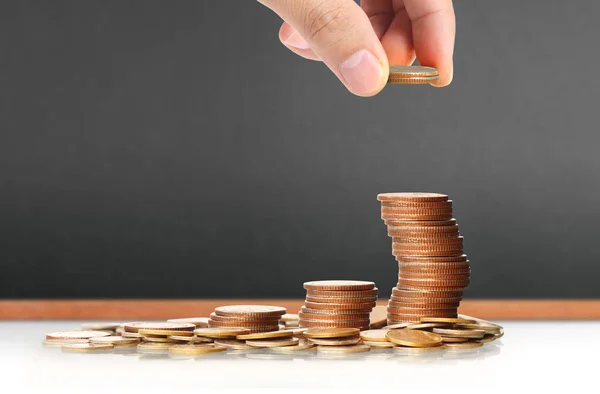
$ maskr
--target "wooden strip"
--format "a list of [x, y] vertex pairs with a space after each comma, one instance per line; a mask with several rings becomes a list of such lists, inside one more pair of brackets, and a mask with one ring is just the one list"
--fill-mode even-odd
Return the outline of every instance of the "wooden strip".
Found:
[[[296, 313], [303, 304], [303, 300], [277, 299], [241, 299], [201, 300], [122, 300], [110, 299], [108, 300], [0, 300], [0, 320], [29, 320], [106, 319], [113, 320], [162, 319], [182, 317], [196, 317], [209, 316], [216, 306], [239, 304], [254, 304], [277, 305], [286, 307], [290, 313]], [[600, 300], [463, 300], [459, 312], [463, 314], [475, 316], [484, 319], [497, 319], [539, 320], [548, 319], [577, 320], [600, 319]], [[381, 299], [378, 305], [386, 305], [387, 300]]]

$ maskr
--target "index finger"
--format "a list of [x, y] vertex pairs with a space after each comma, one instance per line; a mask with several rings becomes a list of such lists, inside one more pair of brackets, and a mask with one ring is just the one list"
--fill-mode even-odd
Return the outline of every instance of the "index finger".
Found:
[[455, 17], [452, 0], [393, 0], [396, 9], [405, 7], [408, 15], [412, 22], [413, 39], [416, 56], [420, 65], [434, 67], [439, 71], [440, 79], [434, 85], [439, 87], [446, 86], [452, 81], [453, 73], [453, 60], [455, 33]]

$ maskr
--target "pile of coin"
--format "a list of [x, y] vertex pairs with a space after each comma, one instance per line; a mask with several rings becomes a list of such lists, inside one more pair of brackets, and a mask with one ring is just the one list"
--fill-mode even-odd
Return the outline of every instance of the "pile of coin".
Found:
[[452, 202], [446, 194], [430, 193], [383, 193], [376, 197], [381, 203], [381, 217], [387, 226], [388, 234], [392, 239], [392, 252], [398, 262], [399, 273], [397, 286], [392, 289], [392, 294], [388, 304], [388, 324], [408, 322], [419, 322], [422, 317], [442, 317], [453, 318], [457, 316], [457, 309], [462, 298], [464, 289], [468, 286], [470, 279], [470, 263], [463, 251], [463, 238], [460, 234], [457, 222], [453, 217]]
[[280, 320], [282, 316], [286, 314], [286, 308], [277, 306], [253, 305], [234, 305], [228, 306], [217, 307], [211, 315], [207, 326], [221, 328], [231, 327], [238, 328], [246, 328], [252, 333], [257, 333], [275, 331], [279, 330]]
[[299, 326], [313, 328], [346, 328], [369, 329], [370, 313], [376, 305], [378, 290], [373, 282], [345, 280], [329, 280], [325, 281], [315, 281], [303, 283], [307, 293], [305, 302], [299, 313]]
[[[231, 354], [245, 354], [260, 350], [282, 354], [305, 354], [316, 350], [317, 354], [329, 356], [366, 352], [372, 349], [390, 349], [395, 353], [405, 355], [444, 350], [454, 350], [478, 348], [503, 336], [503, 328], [495, 323], [460, 314], [457, 318], [423, 317], [416, 323], [406, 322], [389, 325], [380, 329], [361, 330], [357, 328], [337, 328], [333, 327], [317, 328], [281, 328], [266, 332], [253, 332], [252, 328], [234, 327], [205, 327], [205, 318], [172, 319], [166, 322], [141, 322], [82, 325], [83, 329], [48, 333], [44, 345], [50, 347], [60, 347], [67, 352], [136, 352], [142, 357], [169, 356], [175, 358], [185, 358], [220, 352]], [[265, 306], [232, 306], [223, 308], [227, 312], [243, 310], [265, 311]], [[294, 314], [287, 317], [293, 323]], [[372, 323], [382, 320], [376, 316]]]

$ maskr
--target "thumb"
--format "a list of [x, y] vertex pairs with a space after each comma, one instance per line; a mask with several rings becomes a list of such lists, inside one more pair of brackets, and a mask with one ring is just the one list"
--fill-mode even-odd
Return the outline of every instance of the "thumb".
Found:
[[387, 56], [367, 16], [360, 7], [352, 0], [258, 0], [270, 8], [295, 29], [310, 46], [314, 52], [334, 73], [351, 92], [357, 95], [365, 97], [375, 95], [385, 86], [389, 71]]

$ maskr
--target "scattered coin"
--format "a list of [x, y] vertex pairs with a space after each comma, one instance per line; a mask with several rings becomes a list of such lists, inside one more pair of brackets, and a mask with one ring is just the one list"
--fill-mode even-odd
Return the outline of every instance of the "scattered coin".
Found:
[[289, 337], [293, 337], [295, 331], [290, 329], [291, 330], [282, 330], [269, 332], [249, 334], [243, 334], [237, 335], [237, 340], [250, 340], [265, 339], [276, 338]]
[[89, 342], [93, 344], [111, 344], [116, 347], [117, 346], [127, 345], [132, 344], [136, 345], [139, 343], [139, 339], [135, 338], [129, 338], [118, 336], [108, 336], [104, 337], [93, 337], [89, 339]]
[[386, 338], [388, 341], [398, 345], [412, 347], [427, 347], [438, 346], [442, 344], [442, 340], [441, 336], [434, 333], [415, 330], [407, 330], [387, 330]]
[[352, 345], [348, 346], [317, 346], [317, 353], [329, 353], [334, 354], [347, 353], [351, 353], [366, 352], [370, 350], [370, 347], [365, 345]]
[[434, 333], [446, 336], [453, 337], [459, 337], [477, 339], [483, 338], [485, 334], [485, 330], [461, 329], [435, 328], [434, 328], [433, 331]]
[[282, 314], [280, 321], [283, 322], [287, 323], [288, 322], [297, 322], [299, 319], [299, 315], [295, 314], [284, 314], [283, 316]]
[[222, 327], [218, 328], [214, 327], [212, 328], [199, 328], [194, 331], [195, 335], [199, 337], [220, 338], [234, 338], [238, 335], [248, 334], [251, 330], [244, 328], [232, 328]]
[[146, 343], [142, 342], [144, 343], [140, 343], [137, 345], [137, 349], [142, 351], [163, 350], [168, 350], [169, 348], [170, 347], [175, 345], [168, 343]]
[[65, 340], [61, 339], [47, 339], [42, 342], [45, 347], [62, 347], [63, 345], [74, 344], [85, 344], [90, 342], [86, 339]]
[[103, 331], [85, 330], [74, 330], [70, 331], [66, 331], [54, 332], [46, 334], [46, 339], [88, 339], [94, 337], [99, 337], [108, 336], [111, 334]]
[[82, 344], [66, 344], [61, 346], [61, 350], [67, 352], [97, 352], [108, 351], [112, 350], [114, 346], [111, 344], [91, 344], [93, 343]]
[[272, 352], [281, 353], [293, 353], [305, 351], [316, 351], [317, 347], [313, 344], [308, 342], [301, 342], [297, 345], [293, 346], [286, 346], [270, 348], [268, 349]]
[[192, 336], [194, 335], [193, 331], [173, 330], [167, 330], [147, 329], [139, 329], [138, 332], [141, 335], [145, 337], [157, 336], [161, 336], [165, 337], [173, 335], [186, 336]]
[[369, 346], [373, 348], [391, 348], [395, 346], [393, 343], [387, 341], [383, 342], [379, 341], [367, 341], [363, 340], [362, 343], [363, 344]]
[[289, 346], [293, 346], [298, 345], [300, 339], [293, 337], [286, 338], [261, 339], [246, 340], [246, 344], [253, 347], [263, 348], [267, 348]]
[[183, 331], [192, 331], [197, 327], [193, 324], [187, 323], [179, 323], [157, 322], [131, 322], [129, 323], [125, 323], [124, 326], [125, 331], [132, 332], [137, 332], [141, 329], [156, 330]]
[[181, 341], [170, 339], [167, 337], [142, 337], [142, 341], [144, 342], [159, 343], [170, 343], [174, 344], [179, 342]]
[[122, 337], [131, 338], [141, 338], [142, 336], [142, 335], [136, 332], [131, 332], [123, 331], [121, 334]]
[[168, 348], [169, 353], [184, 354], [191, 354], [195, 355], [211, 353], [226, 351], [228, 349], [225, 347], [212, 344], [202, 344], [198, 345], [173, 345]]
[[360, 338], [365, 341], [380, 342], [386, 342], [388, 341], [386, 336], [389, 330], [379, 329], [376, 329], [372, 330], [362, 331], [360, 334]]
[[401, 322], [403, 323], [399, 323], [390, 325], [383, 327], [383, 329], [388, 330], [403, 329], [410, 325], [414, 324], [415, 323], [407, 322]]
[[249, 345], [244, 341], [242, 341], [234, 339], [218, 339], [214, 341], [215, 345], [223, 346], [229, 349], [240, 350], [244, 350], [255, 349], [255, 347]]
[[359, 335], [360, 330], [356, 328], [312, 328], [304, 332], [305, 337], [310, 338], [330, 338], [351, 337]]
[[346, 337], [326, 339], [322, 338], [309, 338], [308, 341], [316, 345], [325, 346], [341, 346], [358, 344], [361, 340], [361, 338], [357, 336], [355, 337]]
[[483, 346], [483, 343], [479, 341], [476, 342], [474, 341], [470, 342], [458, 343], [447, 343], [445, 344], [448, 349], [471, 349], [481, 347]]
[[444, 343], [462, 343], [467, 342], [470, 340], [468, 338], [460, 337], [454, 337], [442, 336], [442, 339]]
[[180, 342], [201, 343], [212, 343], [215, 341], [211, 338], [205, 337], [199, 337], [195, 335], [190, 337], [191, 336], [182, 336], [177, 335], [173, 336], [168, 336], [169, 339]]

